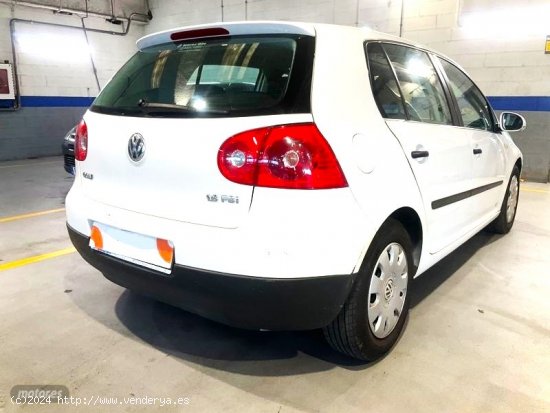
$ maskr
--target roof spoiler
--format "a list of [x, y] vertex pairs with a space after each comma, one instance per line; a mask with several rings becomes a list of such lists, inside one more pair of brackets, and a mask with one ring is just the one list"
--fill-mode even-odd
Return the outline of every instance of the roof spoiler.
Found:
[[315, 31], [313, 25], [301, 23], [281, 22], [269, 22], [242, 22], [220, 23], [190, 26], [164, 31], [148, 35], [138, 40], [136, 44], [139, 50], [160, 44], [187, 40], [234, 36], [240, 35], [281, 34], [294, 34], [311, 36], [315, 36]]

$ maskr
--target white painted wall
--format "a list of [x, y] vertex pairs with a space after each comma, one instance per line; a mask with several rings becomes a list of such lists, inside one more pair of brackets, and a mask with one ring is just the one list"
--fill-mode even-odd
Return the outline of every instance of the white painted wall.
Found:
[[[20, 92], [23, 96], [96, 96], [98, 91], [89, 56], [84, 35], [82, 30], [66, 29], [38, 24], [16, 23], [18, 72]], [[124, 37], [93, 33], [88, 34], [92, 55], [97, 68], [101, 88], [136, 50], [135, 41], [144, 34], [144, 25], [133, 24], [128, 35]], [[81, 27], [81, 21], [79, 17], [55, 15], [50, 11], [40, 10], [19, 6], [13, 8], [0, 2], [0, 61], [13, 60], [9, 32], [9, 22], [11, 18], [17, 18], [45, 22], [57, 23]], [[106, 23], [103, 19], [90, 17], [86, 21], [86, 26], [113, 31], [122, 31], [121, 27]], [[46, 51], [52, 46], [55, 42], [52, 54]]]
[[[550, 0], [531, 0], [527, 2], [511, 0], [403, 0], [403, 35], [439, 50], [459, 62], [489, 96], [504, 95], [550, 95], [550, 55], [544, 55], [545, 36], [550, 33], [550, 26], [543, 20], [550, 15]], [[365, 25], [384, 32], [399, 34], [402, 0], [224, 0], [223, 17], [225, 21], [266, 19], [311, 21], [352, 25]], [[174, 27], [222, 20], [222, 0], [149, 0], [155, 19], [148, 25], [135, 24], [127, 37], [90, 33], [89, 39], [101, 87], [135, 50], [135, 41], [144, 34]], [[45, 59], [38, 53], [27, 51], [18, 52], [20, 86], [22, 95], [72, 96], [96, 96], [97, 88], [90, 62], [74, 60], [69, 55], [62, 59]], [[12, 8], [0, 3], [0, 61], [12, 60], [8, 23], [12, 17], [80, 26], [80, 18], [55, 15], [51, 12], [19, 7]], [[16, 32], [26, 35], [63, 37], [69, 43], [83, 41], [82, 31], [36, 26], [18, 23]], [[89, 18], [87, 24], [93, 27], [111, 30], [121, 30], [120, 26], [114, 26], [96, 18]]]
[[[493, 96], [501, 95], [550, 96], [550, 55], [544, 55], [545, 36], [550, 34], [548, 19], [550, 15], [550, 0], [403, 0], [403, 36], [417, 41], [448, 55], [462, 65], [487, 94]], [[365, 25], [377, 30], [399, 35], [402, 0], [224, 0], [223, 16], [225, 21], [262, 19], [311, 21], [353, 25]], [[221, 0], [149, 0], [155, 19], [144, 29], [148, 33], [185, 25], [220, 21], [222, 17]]]

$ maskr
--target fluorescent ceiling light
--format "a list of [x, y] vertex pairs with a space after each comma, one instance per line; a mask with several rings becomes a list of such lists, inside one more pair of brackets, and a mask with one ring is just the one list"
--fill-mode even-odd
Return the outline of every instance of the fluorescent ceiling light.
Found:
[[523, 5], [519, 6], [485, 11], [479, 12], [463, 13], [459, 20], [460, 26], [465, 33], [473, 37], [492, 37], [497, 36], [501, 39], [509, 39], [540, 35], [548, 31], [548, 21], [550, 14], [550, 5], [528, 6]]

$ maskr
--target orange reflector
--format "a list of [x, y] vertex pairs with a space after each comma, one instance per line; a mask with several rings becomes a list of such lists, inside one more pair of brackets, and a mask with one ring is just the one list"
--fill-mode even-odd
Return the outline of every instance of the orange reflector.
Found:
[[163, 260], [167, 263], [171, 264], [173, 260], [174, 249], [171, 242], [163, 239], [157, 239], [156, 243], [159, 254]]
[[93, 242], [96, 249], [103, 249], [103, 238], [99, 228], [94, 225], [91, 230], [91, 235], [90, 237]]

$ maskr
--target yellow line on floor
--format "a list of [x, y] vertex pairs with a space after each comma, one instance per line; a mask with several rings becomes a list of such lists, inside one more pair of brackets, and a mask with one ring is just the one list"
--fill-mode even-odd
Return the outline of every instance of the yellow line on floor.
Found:
[[64, 208], [57, 208], [59, 209], [54, 209], [24, 214], [13, 216], [8, 217], [0, 218], [0, 223], [2, 223], [14, 221], [29, 218], [45, 215], [64, 211], [66, 209]]
[[18, 260], [0, 264], [0, 272], [3, 271], [12, 269], [38, 262], [57, 257], [73, 253], [76, 251], [74, 247], [70, 247], [63, 249], [49, 253], [34, 256]]
[[521, 187], [520, 189], [521, 191], [537, 193], [550, 193], [550, 191], [546, 190], [536, 189]]

